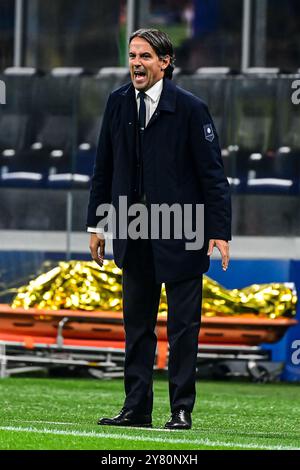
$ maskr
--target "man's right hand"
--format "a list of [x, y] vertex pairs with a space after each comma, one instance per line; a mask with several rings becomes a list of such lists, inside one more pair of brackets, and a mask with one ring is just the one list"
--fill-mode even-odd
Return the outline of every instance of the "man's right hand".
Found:
[[91, 233], [90, 240], [89, 248], [90, 248], [92, 259], [102, 268], [103, 264], [105, 253], [105, 238], [104, 234], [96, 233]]

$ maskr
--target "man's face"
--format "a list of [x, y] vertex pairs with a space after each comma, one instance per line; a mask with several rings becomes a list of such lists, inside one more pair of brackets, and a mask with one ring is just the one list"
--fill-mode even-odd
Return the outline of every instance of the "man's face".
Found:
[[170, 62], [170, 57], [166, 55], [163, 59], [159, 58], [152, 46], [144, 39], [139, 37], [132, 38], [129, 48], [129, 63], [131, 79], [133, 84], [136, 89], [146, 91], [164, 76], [164, 71]]

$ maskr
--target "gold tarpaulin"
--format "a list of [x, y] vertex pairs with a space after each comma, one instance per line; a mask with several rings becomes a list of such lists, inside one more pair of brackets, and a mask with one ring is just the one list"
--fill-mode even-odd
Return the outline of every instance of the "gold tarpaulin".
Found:
[[[26, 286], [20, 287], [11, 307], [50, 309], [56, 310], [66, 309], [90, 311], [97, 310], [110, 310], [118, 311], [122, 310], [122, 272], [113, 262], [106, 260], [101, 270], [95, 262], [76, 261], [60, 262], [56, 267], [45, 273], [40, 275]], [[238, 314], [254, 314], [265, 317], [274, 318], [283, 316], [288, 317], [295, 315], [297, 298], [295, 290], [289, 285], [283, 283], [257, 284], [241, 289], [228, 290], [204, 274], [203, 283], [203, 293], [202, 314], [206, 316], [228, 316]], [[159, 309], [159, 315], [167, 315], [166, 291], [163, 285]]]

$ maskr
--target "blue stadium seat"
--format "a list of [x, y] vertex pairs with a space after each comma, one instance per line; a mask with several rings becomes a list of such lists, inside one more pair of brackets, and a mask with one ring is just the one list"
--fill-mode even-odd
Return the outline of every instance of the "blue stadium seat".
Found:
[[89, 187], [94, 164], [98, 138], [104, 111], [109, 94], [114, 89], [129, 81], [128, 70], [124, 68], [106, 68], [100, 70], [98, 74], [94, 76], [81, 76], [78, 100], [78, 128], [76, 152], [73, 164], [73, 187]]
[[300, 162], [300, 142], [299, 135], [300, 121], [299, 112], [291, 99], [291, 86], [293, 79], [291, 76], [280, 76], [280, 78], [276, 78], [276, 108], [272, 117], [275, 133], [273, 140], [273, 146], [274, 150], [268, 150], [263, 154], [258, 153], [250, 155], [248, 165], [249, 169], [248, 176], [248, 189], [252, 192], [295, 194], [299, 194]]
[[260, 75], [255, 75], [239, 76], [232, 79], [231, 102], [230, 116], [232, 121], [229, 151], [229, 158], [235, 161], [236, 175], [240, 182], [240, 190], [250, 193], [268, 193], [287, 192], [289, 188], [280, 182], [272, 180], [272, 169], [274, 165], [275, 153], [276, 124], [274, 118], [276, 114], [277, 78]]
[[25, 156], [34, 141], [34, 95], [37, 83], [37, 79], [36, 70], [31, 68], [9, 68], [4, 71], [3, 79], [6, 83], [7, 95], [6, 105], [1, 105], [0, 126], [0, 185], [5, 187], [10, 186], [41, 186], [43, 182], [43, 175], [40, 165], [36, 165], [31, 159], [27, 160]]
[[49, 176], [59, 173], [72, 173], [72, 153], [76, 139], [76, 84], [78, 86], [78, 74], [65, 73], [59, 74], [52, 73], [45, 76], [39, 77], [33, 98], [34, 104], [34, 141], [24, 157], [23, 165], [27, 165], [28, 160], [34, 162], [36, 168], [41, 168], [43, 175], [43, 187], [51, 187], [51, 181], [49, 184]]
[[293, 104], [291, 95], [293, 91], [292, 84], [295, 80], [300, 80], [300, 74], [293, 76], [281, 76], [278, 80], [278, 86], [279, 90], [278, 97], [278, 115], [276, 120], [278, 124], [277, 135], [277, 160], [276, 171], [281, 177], [291, 180], [292, 184], [290, 190], [291, 194], [300, 194], [300, 118], [299, 105]]

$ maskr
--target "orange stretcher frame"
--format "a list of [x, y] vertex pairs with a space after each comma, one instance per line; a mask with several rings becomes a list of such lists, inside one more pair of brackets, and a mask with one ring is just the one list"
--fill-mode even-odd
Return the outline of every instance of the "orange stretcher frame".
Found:
[[[0, 333], [19, 334], [27, 336], [56, 337], [60, 322], [64, 338], [75, 340], [95, 340], [124, 341], [123, 317], [122, 312], [106, 311], [94, 311], [90, 312], [73, 310], [44, 310], [33, 308], [26, 309], [20, 308], [13, 308], [6, 304], [0, 304]], [[299, 323], [294, 319], [284, 318], [270, 319], [247, 314], [248, 315], [236, 315], [229, 317], [203, 317], [198, 342], [208, 344], [233, 344], [254, 345], [277, 342], [284, 334], [289, 327]], [[159, 341], [167, 341], [167, 318], [158, 317], [156, 332]]]
[[[71, 310], [50, 310], [14, 308], [7, 304], [0, 304], [0, 343], [8, 345], [17, 345], [27, 350], [34, 350], [41, 347], [51, 349], [74, 349], [83, 351], [100, 350], [121, 351], [125, 352], [125, 342], [122, 312], [106, 311], [94, 311], [90, 312]], [[199, 337], [199, 345], [215, 345], [256, 346], [262, 343], [272, 343], [278, 341], [284, 334], [289, 327], [298, 324], [297, 320], [285, 318], [271, 319], [248, 314], [229, 317], [203, 317]], [[166, 368], [168, 358], [167, 319], [159, 316], [157, 323], [156, 332], [158, 338], [156, 360], [157, 370]]]

